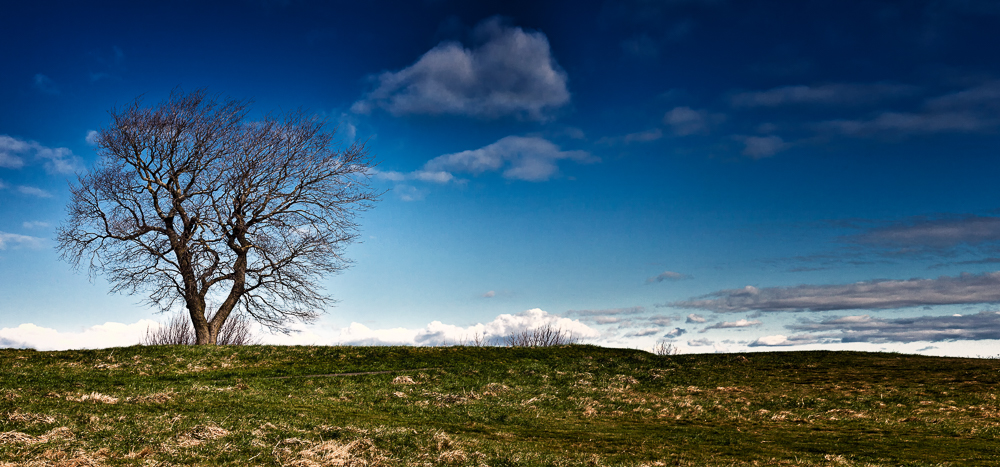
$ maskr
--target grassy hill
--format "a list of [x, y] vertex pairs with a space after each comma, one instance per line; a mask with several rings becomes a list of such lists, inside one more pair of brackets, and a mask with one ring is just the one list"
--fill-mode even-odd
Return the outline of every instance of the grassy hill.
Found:
[[708, 466], [779, 465], [812, 466], [937, 466], [1000, 465], [999, 361], [847, 352], [809, 352], [660, 356], [639, 351], [574, 345], [548, 348], [453, 347], [135, 347], [90, 351], [42, 352], [0, 349], [0, 465], [261, 465], [284, 466], [364, 465], [481, 465]]

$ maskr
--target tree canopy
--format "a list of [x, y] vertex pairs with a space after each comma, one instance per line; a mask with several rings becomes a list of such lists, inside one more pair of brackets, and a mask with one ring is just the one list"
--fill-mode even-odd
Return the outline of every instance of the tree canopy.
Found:
[[58, 247], [64, 260], [106, 276], [116, 293], [148, 293], [148, 301], [164, 310], [185, 306], [193, 324], [197, 344], [215, 344], [221, 327], [233, 313], [245, 313], [271, 330], [287, 332], [290, 320], [312, 321], [332, 303], [319, 280], [350, 265], [343, 250], [358, 237], [357, 213], [371, 208], [380, 195], [369, 186], [369, 173], [376, 163], [362, 142], [339, 147], [333, 131], [326, 131], [326, 121], [302, 111], [266, 115], [257, 121], [249, 119], [250, 101], [208, 97], [204, 90], [187, 93], [175, 90], [165, 101], [146, 107], [141, 99], [110, 111], [111, 123], [97, 133], [96, 143], [99, 159], [92, 171], [80, 175], [72, 187], [67, 219], [58, 230]]

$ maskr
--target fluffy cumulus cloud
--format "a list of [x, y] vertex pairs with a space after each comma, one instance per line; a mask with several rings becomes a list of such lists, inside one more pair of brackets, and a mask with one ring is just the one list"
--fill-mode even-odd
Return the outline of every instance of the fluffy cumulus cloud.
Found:
[[943, 276], [935, 279], [877, 280], [835, 285], [803, 285], [791, 287], [758, 288], [751, 286], [740, 289], [723, 290], [689, 300], [670, 303], [672, 307], [707, 310], [721, 313], [756, 311], [780, 312], [793, 311], [821, 311], [863, 309], [888, 309], [920, 306], [989, 303], [1000, 303], [1000, 272], [979, 274], [962, 274], [956, 277]]
[[705, 323], [707, 320], [703, 317], [697, 314], [692, 314], [688, 315], [685, 322], [688, 323]]
[[663, 335], [663, 337], [668, 338], [675, 338], [687, 333], [687, 330], [682, 328], [674, 328]]
[[4, 250], [8, 248], [30, 248], [34, 249], [41, 248], [43, 242], [42, 238], [4, 232], [0, 231], [0, 250]]
[[[477, 336], [491, 343], [501, 343], [503, 338], [513, 333], [550, 326], [583, 340], [599, 338], [600, 333], [577, 320], [557, 316], [538, 309], [532, 309], [520, 313], [499, 315], [491, 321], [470, 326], [458, 326], [434, 321], [421, 328], [406, 328], [372, 329], [360, 323], [352, 323], [347, 327], [336, 329], [326, 329], [317, 326], [309, 327], [300, 325], [294, 328], [299, 332], [288, 335], [264, 335], [264, 341], [269, 344], [292, 345], [447, 345], [466, 344]], [[89, 328], [81, 332], [63, 332], [30, 324], [23, 324], [15, 328], [0, 328], [0, 347], [33, 348], [40, 350], [57, 350], [81, 348], [100, 348], [136, 345], [149, 327], [157, 328], [160, 324], [150, 320], [142, 320], [134, 324], [107, 323]]]
[[732, 98], [732, 104], [736, 107], [775, 107], [789, 105], [825, 105], [848, 106], [867, 104], [914, 95], [919, 89], [913, 86], [887, 83], [833, 83], [829, 84], [810, 86], [804, 85], [782, 86], [763, 91], [745, 92], [735, 94]]
[[676, 281], [690, 279], [692, 276], [671, 271], [664, 271], [656, 276], [650, 277], [645, 280], [647, 284], [657, 283], [667, 281]]
[[89, 327], [80, 332], [61, 332], [54, 329], [37, 326], [31, 323], [23, 324], [15, 328], [6, 328], [0, 329], [0, 348], [32, 348], [38, 350], [58, 350], [92, 348], [104, 348], [135, 345], [139, 343], [141, 338], [150, 327], [155, 328], [161, 325], [151, 320], [141, 320], [132, 324], [126, 324], [110, 322], [100, 325]]
[[946, 219], [918, 219], [905, 221], [898, 224], [875, 228], [854, 237], [856, 242], [869, 244], [909, 248], [918, 247], [945, 248], [962, 244], [973, 245], [1000, 241], [1000, 217], [976, 216]]
[[544, 33], [506, 26], [497, 17], [480, 24], [472, 33], [478, 40], [471, 49], [455, 42], [444, 42], [427, 52], [413, 65], [395, 72], [385, 72], [377, 77], [375, 89], [353, 105], [352, 110], [357, 113], [368, 113], [374, 108], [382, 108], [395, 115], [421, 114], [430, 115], [447, 114], [491, 118], [513, 115], [533, 120], [547, 120], [553, 110], [565, 105], [570, 101], [566, 75], [552, 55], [548, 41]]
[[423, 173], [435, 174], [444, 173], [449, 175], [456, 172], [477, 175], [487, 172], [500, 171], [503, 177], [510, 179], [538, 182], [548, 180], [556, 175], [559, 170], [557, 163], [561, 160], [571, 160], [581, 163], [595, 162], [597, 158], [584, 151], [563, 151], [555, 144], [543, 138], [534, 137], [508, 136], [494, 143], [478, 149], [443, 155], [428, 161], [422, 170]]
[[22, 168], [25, 164], [25, 158], [29, 158], [42, 163], [47, 172], [65, 174], [73, 173], [82, 169], [82, 163], [79, 157], [75, 156], [69, 148], [51, 148], [34, 141], [24, 140], [6, 135], [0, 135], [0, 167], [11, 168]]

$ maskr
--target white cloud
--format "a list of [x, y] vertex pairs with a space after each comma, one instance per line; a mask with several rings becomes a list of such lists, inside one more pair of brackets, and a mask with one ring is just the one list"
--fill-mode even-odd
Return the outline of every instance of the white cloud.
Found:
[[663, 282], [664, 281], [677, 281], [689, 279], [691, 278], [691, 276], [671, 271], [665, 271], [656, 276], [650, 277], [645, 280], [647, 284]]
[[[582, 339], [594, 339], [600, 336], [597, 331], [578, 321], [553, 315], [537, 308], [514, 314], [501, 314], [490, 322], [463, 327], [434, 321], [421, 328], [405, 328], [373, 329], [355, 322], [344, 328], [329, 330], [316, 326], [308, 327], [300, 324], [292, 327], [299, 332], [288, 335], [276, 334], [263, 334], [264, 343], [286, 345], [446, 345], [466, 344], [477, 333], [491, 342], [500, 343], [504, 337], [516, 332], [538, 328], [548, 325]], [[28, 323], [17, 327], [0, 329], [0, 347], [33, 348], [40, 350], [58, 350], [84, 348], [102, 348], [135, 345], [145, 333], [148, 326], [155, 328], [162, 324], [149, 320], [141, 320], [134, 324], [108, 323], [88, 328], [81, 332], [62, 332]]]
[[96, 145], [98, 141], [99, 136], [99, 132], [94, 130], [89, 130], [85, 138], [86, 143], [92, 145]]
[[10, 247], [18, 248], [21, 247], [36, 249], [41, 247], [44, 239], [36, 237], [10, 233], [0, 231], [0, 250], [4, 250]]
[[744, 148], [742, 154], [755, 159], [770, 157], [790, 147], [790, 144], [784, 141], [781, 137], [773, 135], [767, 136], [737, 136], [736, 138], [744, 143]]
[[420, 114], [438, 115], [447, 114], [491, 118], [513, 115], [535, 120], [547, 120], [551, 111], [568, 103], [571, 95], [566, 87], [567, 76], [552, 56], [547, 37], [542, 33], [504, 26], [498, 18], [492, 18], [479, 25], [473, 33], [480, 40], [474, 48], [466, 48], [455, 42], [443, 42], [426, 53], [414, 64], [397, 72], [385, 72], [377, 77], [377, 87], [352, 106], [352, 112], [368, 113], [375, 107], [380, 107], [395, 115]]
[[396, 185], [393, 190], [402, 201], [410, 202], [413, 201], [419, 201], [424, 199], [426, 195], [425, 191], [409, 185]]
[[657, 334], [662, 330], [659, 328], [646, 328], [635, 331], [624, 334], [626, 335], [623, 336], [627, 338], [632, 337], [645, 337], [652, 336]]
[[0, 135], [0, 167], [13, 168], [21, 168], [25, 164], [22, 156], [33, 155], [35, 159], [43, 162], [45, 170], [50, 173], [59, 173], [66, 174], [82, 170], [82, 163], [79, 157], [75, 156], [69, 148], [49, 148], [34, 141], [24, 140], [6, 135]]
[[53, 195], [47, 191], [36, 187], [26, 186], [18, 186], [17, 191], [23, 194], [43, 198], [51, 198]]
[[583, 339], [594, 339], [599, 337], [600, 333], [577, 320], [560, 317], [536, 308], [515, 314], [501, 314], [492, 321], [464, 327], [434, 321], [420, 329], [404, 328], [380, 329], [371, 329], [359, 323], [355, 323], [331, 333], [324, 333], [313, 330], [288, 336], [276, 335], [266, 337], [269, 342], [282, 344], [359, 345], [450, 345], [467, 343], [474, 335], [484, 336], [487, 341], [499, 342], [505, 337], [513, 333], [548, 326], [570, 333], [575, 337]]
[[419, 170], [407, 173], [396, 171], [380, 171], [376, 169], [372, 169], [369, 173], [375, 178], [389, 181], [400, 182], [410, 180], [414, 180], [437, 183], [447, 183], [456, 179], [451, 173], [444, 171], [435, 171]]
[[785, 346], [802, 345], [815, 343], [819, 340], [812, 338], [800, 336], [773, 335], [761, 337], [748, 345], [751, 347], [762, 347]]
[[686, 329], [679, 328], [675, 328], [664, 334], [663, 338], [664, 337], [669, 338], [675, 338], [688, 332], [687, 331]]
[[674, 307], [708, 310], [716, 312], [779, 311], [823, 311], [861, 309], [887, 309], [919, 306], [988, 303], [1000, 303], [1000, 272], [979, 274], [964, 273], [957, 277], [942, 276], [935, 279], [877, 280], [835, 285], [802, 285], [791, 287], [758, 288], [750, 286], [740, 289], [723, 290], [691, 300], [669, 303]]
[[61, 332], [54, 329], [37, 326], [30, 323], [22, 324], [15, 328], [6, 328], [0, 329], [0, 347], [23, 348], [33, 348], [37, 350], [60, 350], [90, 348], [102, 348], [137, 345], [149, 326], [155, 328], [161, 325], [153, 320], [141, 320], [132, 324], [127, 324], [108, 322], [102, 325], [96, 325], [79, 332]]
[[709, 125], [712, 120], [719, 120], [722, 116], [711, 116], [706, 110], [695, 110], [686, 106], [676, 107], [666, 113], [663, 118], [663, 123], [671, 128], [674, 134], [680, 136], [685, 136], [695, 134], [707, 134], [709, 130]]
[[686, 319], [686, 323], [705, 323], [707, 320], [703, 317], [699, 315], [695, 314], [689, 314]]
[[532, 137], [509, 136], [484, 147], [436, 157], [425, 164], [423, 171], [432, 174], [444, 172], [450, 174], [456, 172], [470, 173], [476, 175], [486, 172], [502, 171], [503, 178], [530, 181], [545, 181], [555, 176], [558, 172], [557, 160], [571, 160], [581, 163], [588, 163], [598, 161], [595, 157], [584, 151], [563, 151], [555, 144], [543, 138]]
[[41, 221], [26, 221], [22, 223], [23, 227], [27, 229], [34, 229], [47, 228], [51, 226], [51, 224], [47, 222]]
[[690, 340], [687, 343], [688, 345], [693, 347], [704, 346], [714, 346], [715, 342], [706, 338]]
[[758, 320], [753, 320], [742, 319], [732, 322], [721, 322], [708, 326], [700, 331], [698, 331], [703, 333], [711, 329], [719, 329], [742, 328], [749, 327], [758, 326], [762, 324], [762, 322]]
[[481, 295], [482, 298], [491, 298], [495, 297], [496, 293], [495, 291], [491, 290], [490, 290]]

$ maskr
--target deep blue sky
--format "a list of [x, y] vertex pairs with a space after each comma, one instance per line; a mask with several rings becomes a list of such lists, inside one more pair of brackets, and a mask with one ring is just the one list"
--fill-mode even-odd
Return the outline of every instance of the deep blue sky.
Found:
[[134, 325], [110, 333], [126, 334], [157, 316], [136, 297], [107, 296], [107, 283], [74, 271], [54, 253], [53, 229], [62, 221], [73, 172], [86, 170], [97, 158], [86, 136], [109, 122], [107, 111], [141, 96], [152, 105], [177, 88], [253, 99], [256, 114], [302, 108], [325, 117], [345, 141], [365, 140], [380, 162], [373, 183], [389, 191], [376, 209], [362, 216], [363, 242], [347, 249], [355, 267], [326, 281], [339, 306], [291, 341], [443, 343], [479, 329], [495, 332], [546, 322], [561, 324], [604, 345], [644, 347], [665, 338], [690, 352], [809, 348], [847, 348], [993, 356], [1000, 336], [1000, 228], [997, 148], [1000, 139], [1000, 65], [993, 52], [1000, 40], [1000, 7], [994, 2], [967, 0], [913, 2], [662, 0], [611, 2], [289, 2], [39, 2], [8, 5], [0, 25], [0, 346], [93, 345], [94, 325], [110, 322]]

